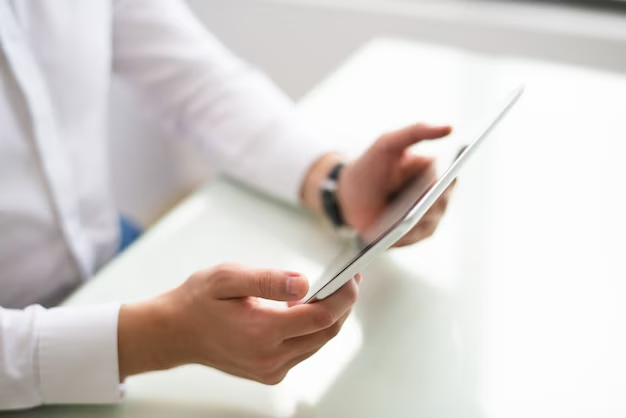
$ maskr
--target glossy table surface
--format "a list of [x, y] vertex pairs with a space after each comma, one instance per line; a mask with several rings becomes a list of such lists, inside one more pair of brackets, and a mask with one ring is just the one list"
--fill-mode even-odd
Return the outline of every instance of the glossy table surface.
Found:
[[[115, 407], [46, 407], [17, 416], [181, 417], [350, 417], [613, 418], [626, 415], [626, 274], [625, 261], [626, 203], [626, 76], [510, 57], [486, 57], [469, 52], [382, 38], [363, 47], [299, 103], [301, 115], [329, 146], [355, 156], [383, 131], [421, 120], [453, 123], [456, 129], [452, 137], [415, 150], [444, 157], [469, 138], [473, 122], [520, 80], [527, 81], [526, 95], [463, 172], [447, 215], [434, 237], [416, 246], [388, 252], [367, 269], [358, 308], [339, 336], [275, 387], [267, 387], [195, 366], [128, 379], [126, 401]], [[139, 241], [67, 302], [74, 305], [145, 297], [175, 286], [195, 270], [226, 261], [299, 270], [314, 278], [342, 245], [310, 215], [220, 178], [184, 201]]]

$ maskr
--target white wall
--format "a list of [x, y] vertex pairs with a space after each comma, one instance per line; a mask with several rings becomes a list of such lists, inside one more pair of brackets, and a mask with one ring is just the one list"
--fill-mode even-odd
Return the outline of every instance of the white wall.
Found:
[[626, 14], [615, 18], [607, 13], [581, 12], [575, 9], [509, 2], [499, 3], [474, 0], [211, 0], [189, 0], [189, 3], [206, 24], [228, 45], [241, 55], [264, 68], [293, 98], [299, 98], [341, 62], [348, 54], [368, 40], [381, 35], [402, 37], [457, 46], [490, 53], [523, 55], [622, 71], [626, 71]]
[[[377, 36], [396, 36], [463, 47], [489, 53], [523, 55], [626, 72], [626, 16], [574, 11], [561, 8], [485, 2], [478, 0], [331, 0], [189, 0], [190, 4], [207, 26], [238, 54], [261, 67], [294, 99], [300, 98], [360, 45]], [[112, 143], [114, 185], [119, 204], [127, 212], [149, 224], [182, 196], [203, 182], [209, 174], [193, 157], [187, 148], [175, 145], [178, 141], [169, 141], [156, 129], [146, 124], [136, 110], [137, 106], [131, 93], [116, 85], [113, 90]]]

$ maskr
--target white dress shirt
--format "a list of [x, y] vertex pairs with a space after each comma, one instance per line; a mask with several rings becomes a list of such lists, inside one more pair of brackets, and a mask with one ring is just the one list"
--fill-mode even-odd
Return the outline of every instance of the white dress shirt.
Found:
[[137, 89], [165, 127], [196, 144], [211, 165], [278, 196], [296, 202], [299, 186], [309, 166], [325, 152], [323, 144], [309, 138], [294, 118], [293, 104], [262, 74], [233, 56], [200, 25], [180, 0], [0, 0], [0, 307], [0, 410], [30, 407], [47, 403], [91, 403], [114, 402], [120, 398], [117, 351], [118, 305], [83, 308], [43, 308], [34, 304], [49, 304], [90, 277], [115, 254], [118, 244], [118, 213], [110, 191], [106, 143], [107, 103], [111, 76], [120, 76]]

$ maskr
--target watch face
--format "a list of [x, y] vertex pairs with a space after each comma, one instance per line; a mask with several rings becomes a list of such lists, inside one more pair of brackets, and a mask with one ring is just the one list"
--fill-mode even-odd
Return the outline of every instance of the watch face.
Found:
[[322, 191], [332, 192], [336, 192], [338, 184], [336, 180], [328, 178], [323, 182], [321, 187]]

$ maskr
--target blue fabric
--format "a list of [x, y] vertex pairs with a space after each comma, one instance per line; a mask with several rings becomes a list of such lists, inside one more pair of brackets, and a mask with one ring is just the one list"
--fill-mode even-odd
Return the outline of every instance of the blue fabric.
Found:
[[143, 231], [141, 227], [136, 223], [128, 218], [124, 216], [120, 216], [120, 239], [118, 251], [118, 254], [122, 252], [126, 249], [135, 241], [139, 238]]

